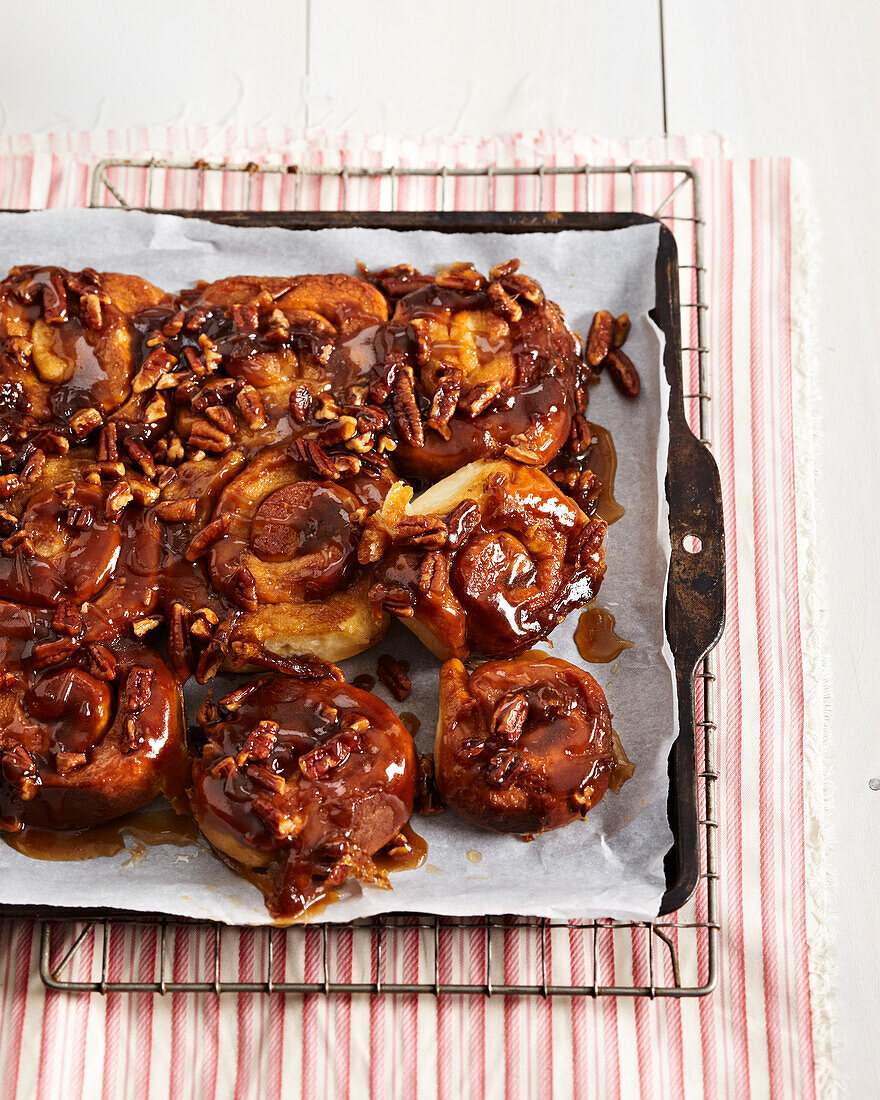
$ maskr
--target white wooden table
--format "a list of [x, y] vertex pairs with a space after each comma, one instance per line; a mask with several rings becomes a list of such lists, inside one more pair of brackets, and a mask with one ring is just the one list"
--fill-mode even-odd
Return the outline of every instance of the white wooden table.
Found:
[[820, 514], [826, 539], [834, 692], [834, 759], [828, 763], [828, 781], [836, 786], [836, 867], [839, 878], [839, 982], [844, 1060], [853, 1097], [876, 1095], [880, 1069], [880, 913], [880, 792], [869, 789], [869, 779], [880, 776], [880, 679], [874, 664], [880, 633], [880, 604], [872, 589], [880, 558], [878, 451], [880, 312], [877, 300], [880, 211], [874, 188], [880, 174], [878, 132], [880, 7], [874, 0], [737, 0], [585, 0], [547, 5], [517, 0], [501, 5], [464, 0], [334, 0], [214, 0], [212, 5], [125, 1], [74, 10], [59, 0], [6, 6], [4, 59], [0, 87], [0, 124], [6, 132], [94, 129], [179, 122], [306, 125], [334, 129], [481, 134], [570, 127], [614, 138], [713, 131], [725, 134], [738, 154], [798, 154], [811, 169], [823, 237], [818, 329], [824, 421]]

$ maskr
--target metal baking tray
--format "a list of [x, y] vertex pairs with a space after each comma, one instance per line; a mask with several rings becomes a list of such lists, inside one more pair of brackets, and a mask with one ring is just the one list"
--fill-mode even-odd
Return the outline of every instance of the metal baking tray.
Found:
[[[661, 220], [641, 213], [395, 212], [306, 211], [290, 212], [195, 211], [183, 209], [163, 212], [244, 227], [276, 227], [292, 229], [357, 228], [512, 234], [574, 230], [609, 231], [658, 221], [660, 228], [656, 265], [657, 300], [649, 315], [665, 335], [664, 367], [669, 385], [669, 450], [666, 483], [672, 549], [666, 603], [666, 631], [675, 664], [678, 698], [679, 731], [669, 756], [668, 816], [674, 840], [665, 860], [666, 886], [658, 916], [676, 913], [693, 894], [701, 874], [696, 749], [695, 680], [699, 664], [723, 632], [725, 611], [725, 544], [719, 473], [709, 449], [691, 432], [684, 410], [678, 255], [674, 235]], [[0, 904], [0, 916], [16, 916], [47, 920], [164, 920], [164, 915], [105, 908], [91, 909]], [[689, 536], [699, 540], [699, 553], [687, 552], [683, 541]]]

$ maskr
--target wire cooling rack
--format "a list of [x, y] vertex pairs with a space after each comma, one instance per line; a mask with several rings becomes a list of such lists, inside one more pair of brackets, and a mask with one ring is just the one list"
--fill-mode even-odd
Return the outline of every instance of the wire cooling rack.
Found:
[[[598, 920], [567, 922], [525, 918], [447, 918], [391, 914], [346, 925], [316, 924], [286, 928], [234, 928], [183, 921], [46, 921], [41, 930], [40, 974], [48, 988], [73, 992], [224, 992], [494, 994], [678, 997], [701, 997], [715, 988], [719, 942], [716, 791], [718, 777], [715, 673], [711, 652], [698, 669], [695, 697], [702, 872], [693, 898], [678, 912], [648, 923]], [[91, 206], [119, 206], [155, 210], [449, 210], [631, 211], [653, 215], [668, 225], [676, 239], [680, 260], [684, 380], [690, 425], [703, 443], [709, 446], [705, 282], [699, 178], [689, 165], [597, 165], [467, 168], [306, 167], [263, 163], [232, 164], [112, 159], [98, 164], [92, 173]]]

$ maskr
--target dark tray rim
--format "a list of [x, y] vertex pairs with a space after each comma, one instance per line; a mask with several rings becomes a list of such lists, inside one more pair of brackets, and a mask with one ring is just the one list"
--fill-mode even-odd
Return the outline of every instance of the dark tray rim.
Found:
[[[299, 229], [348, 228], [380, 228], [410, 231], [527, 233], [572, 230], [606, 231], [656, 223], [660, 228], [656, 267], [657, 301], [649, 314], [665, 336], [664, 366], [670, 387], [668, 414], [670, 437], [666, 485], [672, 547], [666, 606], [666, 633], [675, 660], [680, 730], [670, 752], [668, 814], [674, 841], [665, 858], [666, 887], [657, 916], [667, 916], [681, 908], [695, 892], [701, 870], [696, 755], [695, 678], [698, 664], [722, 635], [725, 615], [724, 531], [718, 470], [710, 451], [696, 439], [687, 423], [684, 409], [677, 245], [672, 233], [661, 220], [640, 213], [476, 212], [347, 212], [343, 211], [259, 212], [171, 210], [162, 213], [236, 226]], [[135, 922], [168, 921], [199, 924], [206, 921], [160, 913], [148, 913], [109, 908], [78, 908], [0, 903], [0, 917], [87, 921], [108, 919]], [[688, 532], [699, 536], [704, 547], [698, 556], [684, 552], [680, 541]]]

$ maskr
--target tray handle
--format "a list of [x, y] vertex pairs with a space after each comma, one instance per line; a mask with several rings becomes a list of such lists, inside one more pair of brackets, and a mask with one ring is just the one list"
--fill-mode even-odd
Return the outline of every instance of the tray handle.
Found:
[[719, 472], [711, 451], [693, 435], [681, 416], [676, 445], [670, 448], [666, 485], [670, 516], [671, 557], [666, 615], [667, 632], [680, 672], [690, 677], [699, 661], [718, 640], [724, 628], [725, 610], [725, 541]]

